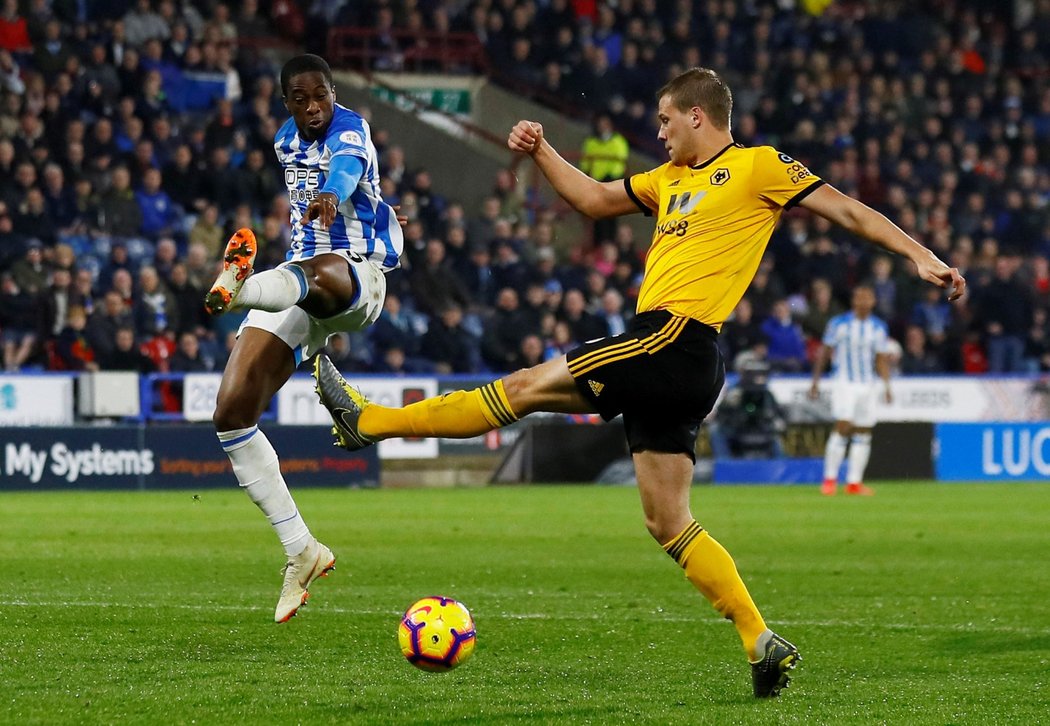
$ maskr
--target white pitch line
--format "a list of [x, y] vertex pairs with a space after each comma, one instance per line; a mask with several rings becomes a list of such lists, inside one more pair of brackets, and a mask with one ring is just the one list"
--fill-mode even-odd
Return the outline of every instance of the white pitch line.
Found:
[[[931, 632], [983, 633], [987, 632], [1033, 636], [1050, 636], [1050, 628], [1044, 629], [973, 623], [945, 623], [933, 624], [849, 621], [845, 620], [788, 620], [775, 621], [776, 626], [802, 627], [851, 628]], [[96, 601], [54, 601], [0, 600], [0, 607], [129, 609], [249, 612], [267, 612], [269, 607], [248, 605], [165, 603], [139, 603]], [[621, 616], [614, 610], [605, 610], [594, 614], [570, 613], [553, 615], [546, 613], [484, 613], [483, 617], [510, 620], [614, 620], [618, 622], [638, 619], [642, 613], [629, 613]], [[401, 611], [361, 608], [349, 608], [325, 604], [318, 606], [317, 610], [331, 613], [400, 617]], [[645, 614], [659, 622], [708, 624], [706, 616], [691, 617], [650, 612]], [[713, 619], [710, 623], [721, 622]]]

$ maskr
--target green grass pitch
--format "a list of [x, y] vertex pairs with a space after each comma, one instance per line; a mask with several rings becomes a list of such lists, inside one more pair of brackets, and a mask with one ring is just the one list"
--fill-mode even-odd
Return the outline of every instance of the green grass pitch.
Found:
[[[769, 624], [800, 647], [804, 659], [782, 699], [762, 703], [751, 699], [749, 673], [732, 626], [719, 618], [644, 531], [635, 490], [609, 487], [518, 487], [440, 490], [299, 490], [296, 499], [316, 534], [340, 556], [336, 572], [313, 587], [311, 603], [288, 625], [272, 624], [282, 558], [275, 537], [242, 492], [3, 494], [0, 507], [0, 723], [10, 723], [693, 724], [1012, 724], [1043, 722], [1050, 699], [1050, 484], [1022, 485], [883, 484], [874, 498], [822, 498], [813, 487], [696, 487], [693, 513], [733, 554]], [[472, 660], [450, 674], [424, 674], [404, 662], [395, 633], [400, 614], [416, 597], [442, 593], [465, 601], [476, 617], [479, 644]]]

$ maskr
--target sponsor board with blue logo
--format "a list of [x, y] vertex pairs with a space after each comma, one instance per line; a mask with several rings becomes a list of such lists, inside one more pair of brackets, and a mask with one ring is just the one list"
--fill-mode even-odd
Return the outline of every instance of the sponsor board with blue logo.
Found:
[[1050, 422], [1035, 423], [945, 423], [936, 425], [934, 447], [936, 478], [941, 481], [1032, 481], [1050, 479]]

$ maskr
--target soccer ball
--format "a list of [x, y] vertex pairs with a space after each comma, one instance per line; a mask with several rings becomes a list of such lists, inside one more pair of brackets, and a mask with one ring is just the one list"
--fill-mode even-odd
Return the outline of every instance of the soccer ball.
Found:
[[410, 606], [402, 618], [398, 630], [398, 638], [402, 653], [411, 664], [425, 671], [444, 672], [451, 670], [465, 662], [471, 657], [475, 646], [476, 635], [474, 622], [470, 613], [463, 604], [451, 598], [434, 596], [423, 598]]

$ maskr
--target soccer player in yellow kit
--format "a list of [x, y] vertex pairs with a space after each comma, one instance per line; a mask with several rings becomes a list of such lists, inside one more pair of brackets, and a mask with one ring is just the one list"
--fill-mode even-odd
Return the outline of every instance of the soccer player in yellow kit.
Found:
[[314, 365], [320, 399], [333, 415], [337, 443], [352, 450], [392, 437], [471, 437], [510, 423], [532, 412], [599, 413], [607, 420], [621, 413], [633, 459], [647, 529], [718, 612], [734, 623], [751, 666], [755, 697], [778, 696], [800, 656], [796, 646], [768, 629], [727, 551], [693, 518], [689, 503], [698, 428], [713, 406], [724, 381], [724, 365], [716, 343], [717, 332], [750, 283], [782, 211], [798, 204], [914, 262], [921, 278], [949, 291], [949, 300], [961, 297], [966, 283], [961, 276], [882, 215], [831, 187], [794, 159], [770, 147], [746, 148], [734, 143], [730, 130], [731, 91], [714, 71], [695, 67], [680, 74], [658, 91], [659, 139], [665, 144], [670, 160], [656, 169], [611, 182], [594, 181], [563, 159], [546, 140], [540, 123], [521, 121], [510, 131], [508, 146], [531, 157], [556, 191], [578, 211], [594, 219], [637, 212], [657, 217], [635, 316], [625, 334], [589, 342], [559, 358], [514, 373], [472, 391], [458, 391], [400, 408], [386, 408], [370, 402], [343, 380], [327, 359], [320, 355]]

